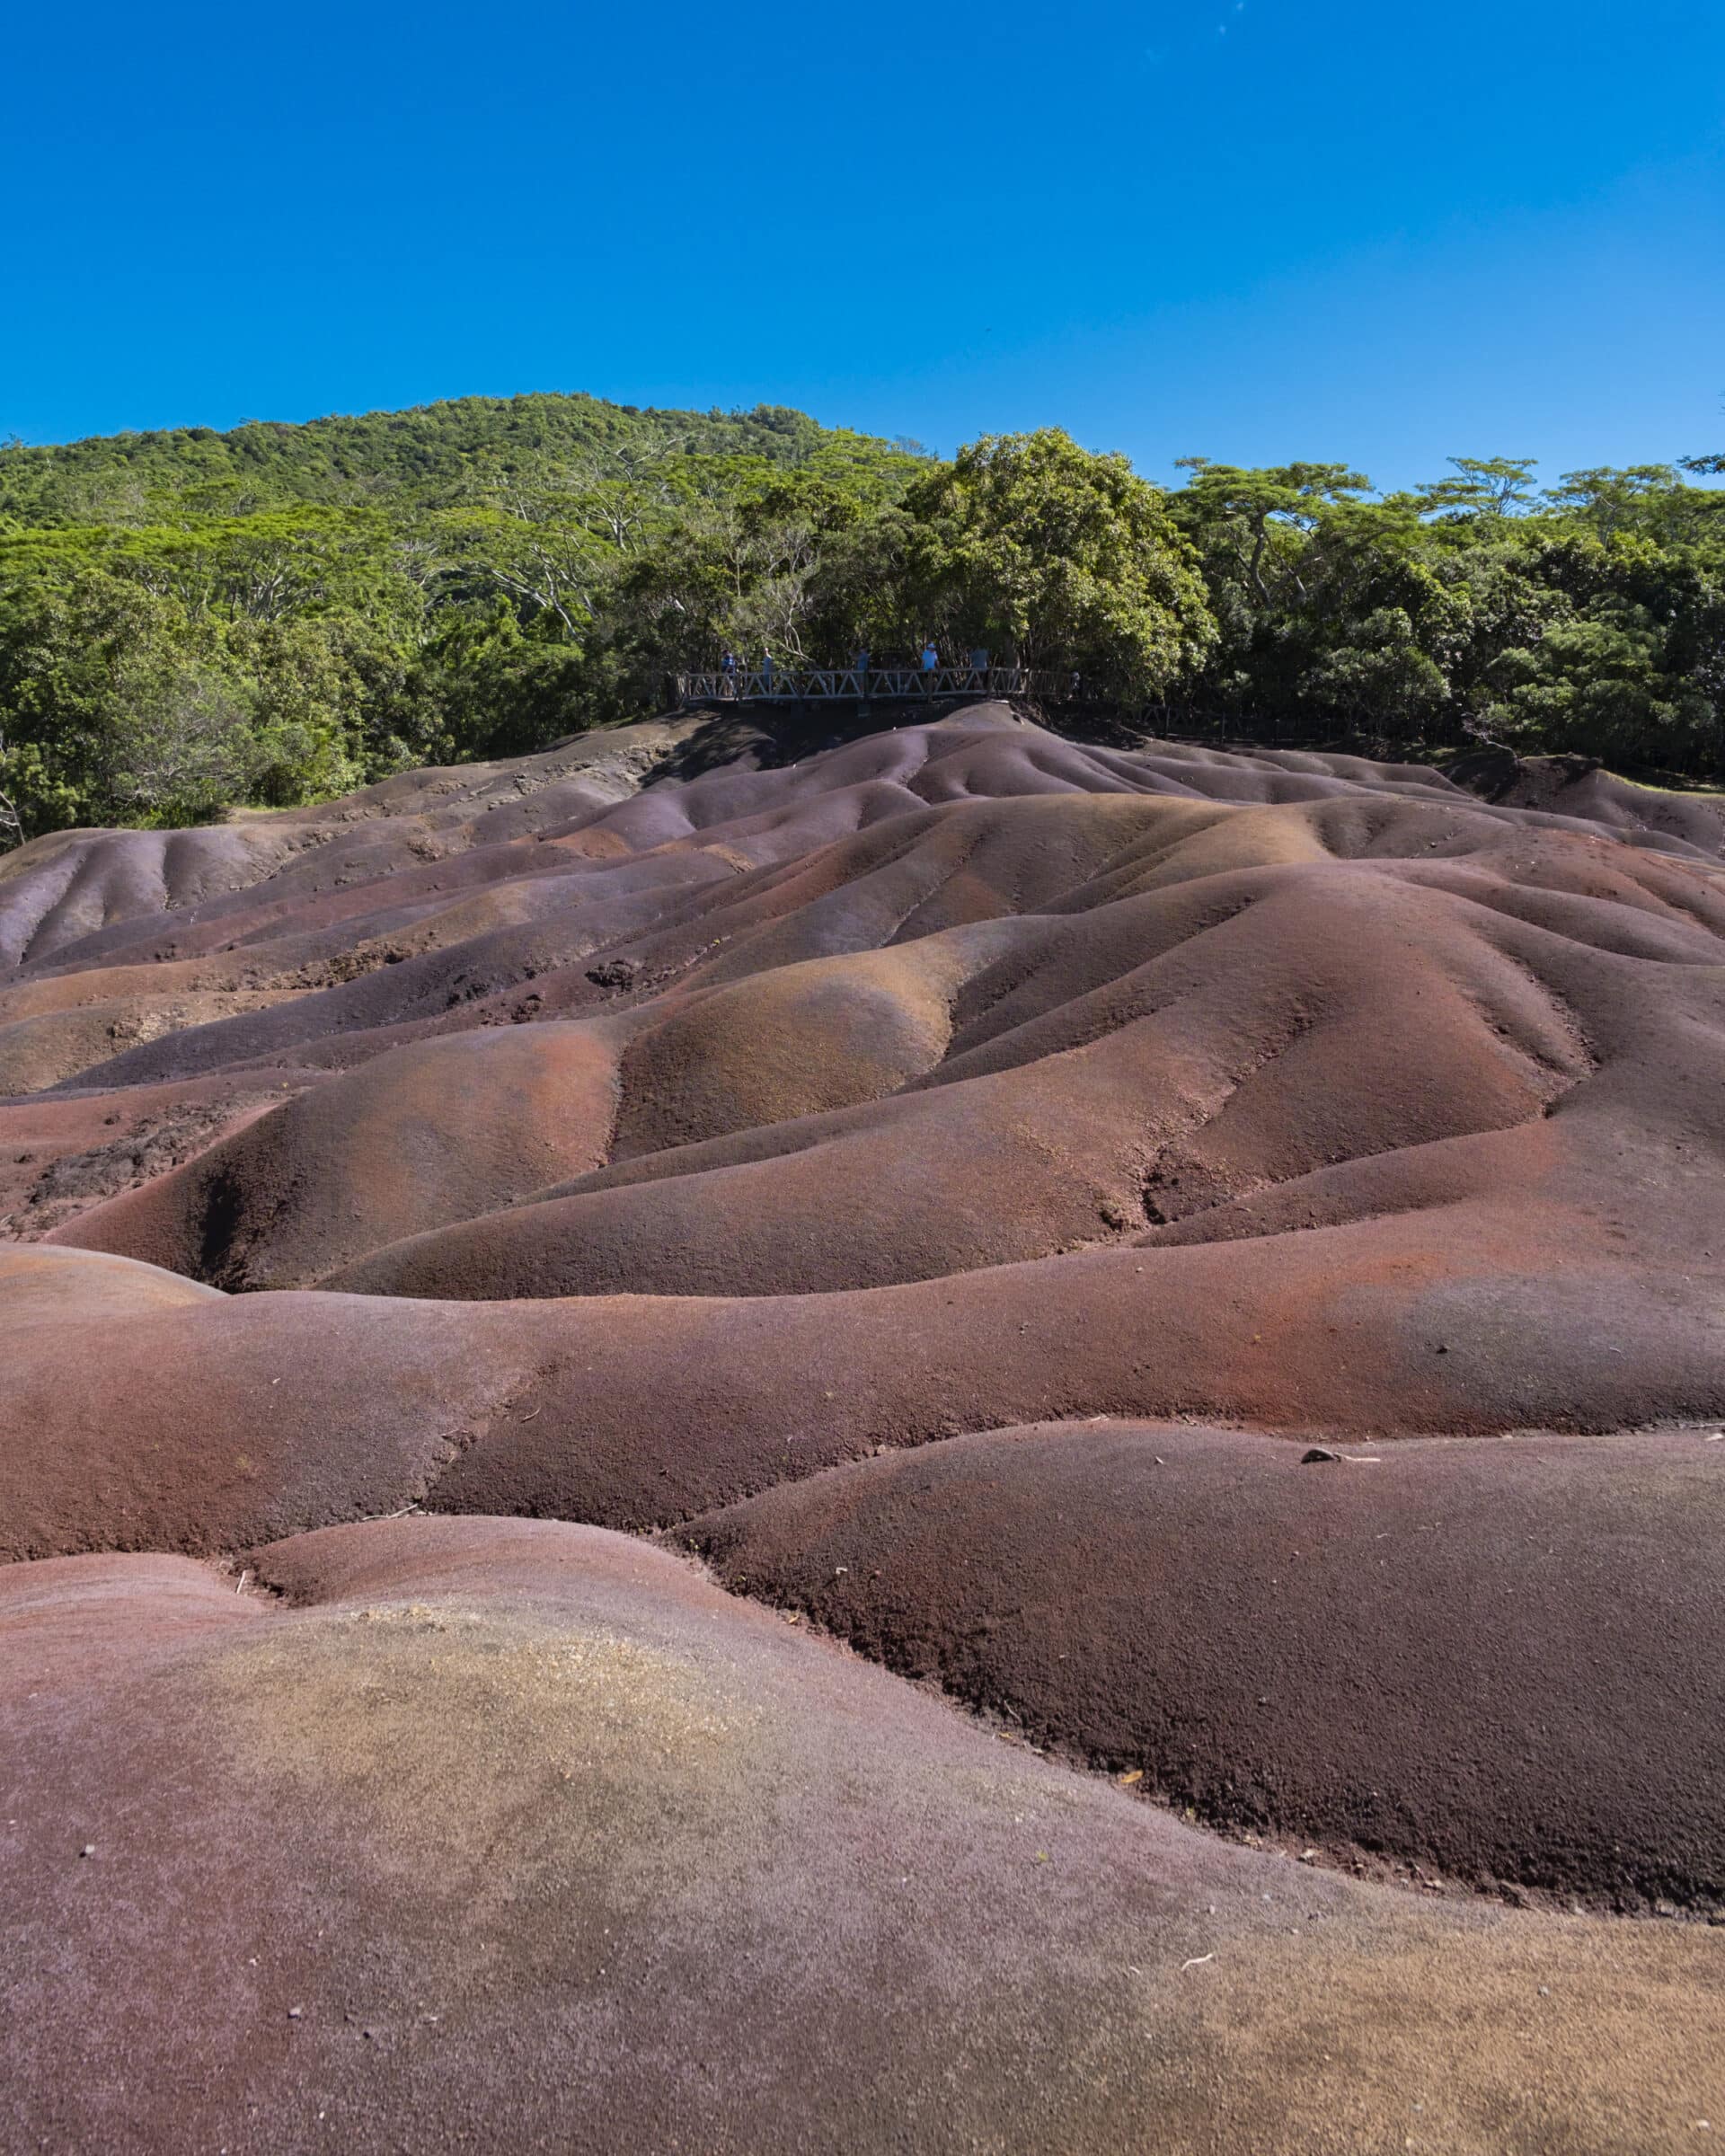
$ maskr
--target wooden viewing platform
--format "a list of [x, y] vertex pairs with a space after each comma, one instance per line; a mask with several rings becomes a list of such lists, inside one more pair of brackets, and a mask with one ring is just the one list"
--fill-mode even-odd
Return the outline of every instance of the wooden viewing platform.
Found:
[[796, 702], [850, 699], [861, 702], [971, 696], [1009, 696], [1025, 692], [1029, 678], [1025, 669], [1015, 666], [911, 667], [846, 667], [802, 670], [748, 668], [683, 674], [677, 676], [677, 700], [684, 706], [718, 702]]

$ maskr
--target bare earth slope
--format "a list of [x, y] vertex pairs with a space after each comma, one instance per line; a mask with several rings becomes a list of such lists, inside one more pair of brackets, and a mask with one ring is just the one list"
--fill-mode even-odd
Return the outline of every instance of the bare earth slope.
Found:
[[[588, 737], [522, 764], [415, 774], [328, 808], [180, 834], [66, 834], [0, 862], [0, 1551], [6, 1796], [0, 1917], [13, 1937], [0, 2146], [234, 2146], [1687, 2150], [1725, 2125], [1725, 877], [1716, 808], [1565, 773], [1467, 789], [1430, 770], [1305, 755], [1076, 746], [986, 704], [801, 755], [739, 722], [690, 719]], [[736, 1597], [840, 1636], [890, 1675]]]

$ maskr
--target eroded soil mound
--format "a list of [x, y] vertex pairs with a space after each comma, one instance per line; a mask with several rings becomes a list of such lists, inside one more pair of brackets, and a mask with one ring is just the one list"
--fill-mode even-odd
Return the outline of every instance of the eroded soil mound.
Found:
[[1718, 1732], [1725, 1718], [1725, 1469], [1706, 1431], [1604, 1437], [1450, 1439], [1300, 1448], [1257, 1434], [1105, 1421], [973, 1436], [828, 1471], [689, 1524], [679, 1538], [711, 1560], [726, 1586], [794, 1608], [904, 1674], [929, 1679], [1072, 1757], [1143, 1776], [1163, 1799], [1233, 1831], [1329, 1839], [1402, 1868], [1403, 1874], [1646, 1909], [1663, 1901], [1725, 1909], [1725, 1788]]
[[596, 1531], [548, 1524], [409, 1520], [330, 1531], [259, 1552], [255, 1570], [285, 1601], [180, 1558], [92, 1558], [0, 1570], [0, 1734], [9, 1781], [0, 1889], [9, 2002], [0, 2137], [8, 2148], [720, 2150], [747, 2156], [809, 2150], [1276, 2152], [1689, 2150], [1716, 2094], [1725, 1968], [1710, 1930], [1546, 1916], [1398, 1893], [1224, 1843], [1101, 1783], [1077, 1779], [696, 1578], [672, 1557]]
[[[344, 2146], [395, 2147], [405, 2116], [513, 2149], [622, 2120], [607, 2146], [1069, 2148], [1157, 2148], [1686, 2149], [1708, 2116], [1725, 1932], [1701, 1922], [1722, 1897], [1725, 1406], [1725, 872], [1710, 825], [1567, 779], [1525, 800], [1353, 757], [1084, 747], [986, 705], [819, 749], [701, 717], [589, 737], [518, 764], [415, 774], [329, 808], [184, 834], [69, 834], [0, 863], [0, 1518], [12, 1636], [21, 1869], [0, 1876], [25, 1931], [34, 2039], [13, 2101], [20, 2145], [124, 2142], [137, 2081], [96, 2074], [82, 2052], [137, 1968], [164, 1966], [183, 2019], [138, 2034], [156, 2088], [140, 2145], [317, 2146], [304, 2107], [342, 2106]], [[844, 1636], [889, 1676], [695, 1579], [690, 1549], [730, 1587]], [[1070, 1764], [1041, 1763], [909, 1689], [930, 1681]], [[1145, 1798], [1314, 1860], [1302, 1868], [1180, 1825]], [[1450, 2064], [1442, 2130], [1409, 2078], [1435, 2047]], [[118, 1843], [141, 1869], [111, 1895], [77, 1847]], [[235, 2127], [222, 2088], [238, 2082], [269, 2124]]]

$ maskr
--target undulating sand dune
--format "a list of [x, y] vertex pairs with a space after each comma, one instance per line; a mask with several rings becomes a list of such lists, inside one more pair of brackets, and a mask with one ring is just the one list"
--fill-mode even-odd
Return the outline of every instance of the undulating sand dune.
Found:
[[184, 833], [68, 833], [0, 865], [0, 1548], [9, 2025], [0, 2046], [0, 2147], [1552, 2151], [1692, 2150], [1724, 2123], [1725, 1860], [1725, 817], [1571, 768], [1425, 767], [1163, 743], [1092, 748], [986, 704], [822, 748], [700, 715], [585, 737], [520, 764], [411, 774], [329, 807]]

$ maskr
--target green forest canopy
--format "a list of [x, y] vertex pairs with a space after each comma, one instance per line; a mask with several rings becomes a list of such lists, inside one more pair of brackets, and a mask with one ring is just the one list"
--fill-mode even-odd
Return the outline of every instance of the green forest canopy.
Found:
[[929, 635], [953, 652], [982, 643], [1110, 708], [1184, 724], [1419, 754], [1480, 740], [1697, 776], [1719, 771], [1725, 715], [1725, 489], [1696, 483], [1725, 467], [1721, 458], [1571, 473], [1543, 490], [1526, 460], [1456, 458], [1447, 477], [1387, 496], [1340, 463], [1247, 469], [1189, 458], [1184, 485], [1165, 490], [1054, 430], [982, 439], [943, 464], [916, 445], [827, 429], [788, 409], [676, 413], [552, 394], [455, 401], [399, 413], [123, 435], [59, 446], [0, 447], [0, 844], [77, 822], [187, 823], [235, 802], [280, 806], [318, 800], [415, 764], [522, 753], [590, 724], [659, 709], [672, 673], [712, 666], [724, 648], [791, 666], [910, 652]]

